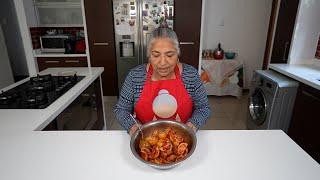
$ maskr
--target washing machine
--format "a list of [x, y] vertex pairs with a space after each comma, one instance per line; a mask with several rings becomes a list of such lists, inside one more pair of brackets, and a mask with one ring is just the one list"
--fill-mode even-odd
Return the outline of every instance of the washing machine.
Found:
[[289, 127], [293, 108], [296, 95], [298, 87], [298, 82], [291, 79], [276, 72], [269, 70], [256, 70], [253, 75], [249, 96], [247, 125], [248, 129], [280, 129], [287, 133]]

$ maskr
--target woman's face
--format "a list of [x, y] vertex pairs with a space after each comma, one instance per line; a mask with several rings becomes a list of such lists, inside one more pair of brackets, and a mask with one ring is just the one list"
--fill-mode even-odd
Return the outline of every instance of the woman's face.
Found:
[[172, 40], [168, 38], [157, 38], [152, 44], [150, 50], [150, 54], [149, 61], [152, 66], [154, 70], [155, 75], [161, 78], [171, 78], [174, 73], [174, 69], [176, 65], [178, 62], [178, 54], [176, 49], [173, 44]]

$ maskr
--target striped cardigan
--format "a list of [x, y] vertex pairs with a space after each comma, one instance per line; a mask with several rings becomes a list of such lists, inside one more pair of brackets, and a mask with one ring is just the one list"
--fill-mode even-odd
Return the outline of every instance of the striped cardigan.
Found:
[[[142, 91], [147, 77], [146, 64], [142, 64], [132, 69], [128, 74], [123, 85], [119, 98], [114, 111], [117, 119], [123, 128], [129, 131], [131, 127], [135, 124], [134, 120], [130, 116], [134, 111], [134, 107], [138, 100]], [[182, 74], [182, 79], [184, 83], [186, 89], [193, 101], [193, 112], [191, 117], [188, 121], [192, 123], [197, 129], [204, 124], [209, 118], [211, 111], [206, 93], [197, 71], [194, 67], [186, 64], [182, 64], [183, 69]]]

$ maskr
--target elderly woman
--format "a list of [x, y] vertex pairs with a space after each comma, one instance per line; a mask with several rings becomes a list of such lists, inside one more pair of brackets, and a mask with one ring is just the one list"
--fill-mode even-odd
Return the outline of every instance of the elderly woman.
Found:
[[147, 56], [150, 63], [140, 65], [132, 69], [127, 76], [122, 88], [117, 105], [116, 104], [115, 112], [117, 119], [124, 128], [128, 131], [130, 135], [135, 132], [140, 124], [136, 124], [133, 118], [135, 117], [137, 121], [142, 124], [159, 119], [171, 119], [185, 123], [195, 131], [208, 120], [211, 112], [208, 102], [207, 96], [203, 85], [199, 77], [197, 70], [191, 66], [180, 62], [179, 59], [180, 51], [178, 39], [175, 32], [168, 28], [159, 28], [153, 31], [147, 46]]

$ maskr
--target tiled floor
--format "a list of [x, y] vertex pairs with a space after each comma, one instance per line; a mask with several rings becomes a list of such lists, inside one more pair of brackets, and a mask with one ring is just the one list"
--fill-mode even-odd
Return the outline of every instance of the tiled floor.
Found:
[[220, 97], [214, 96], [209, 96], [209, 103], [212, 109], [212, 114], [209, 120], [201, 129], [246, 129], [247, 108], [248, 100], [248, 93], [244, 93], [244, 95], [240, 98], [239, 99], [235, 97], [229, 96]]
[[[247, 106], [248, 102], [248, 93], [244, 93], [244, 95], [240, 98], [229, 96], [220, 97], [214, 96], [209, 96], [209, 102], [212, 109], [212, 114], [209, 120], [201, 129], [246, 129]], [[113, 112], [113, 108], [117, 101], [117, 97], [113, 96], [104, 97], [105, 101], [105, 110], [107, 122], [107, 126], [109, 130], [122, 130], [122, 128], [116, 120], [115, 116]]]

